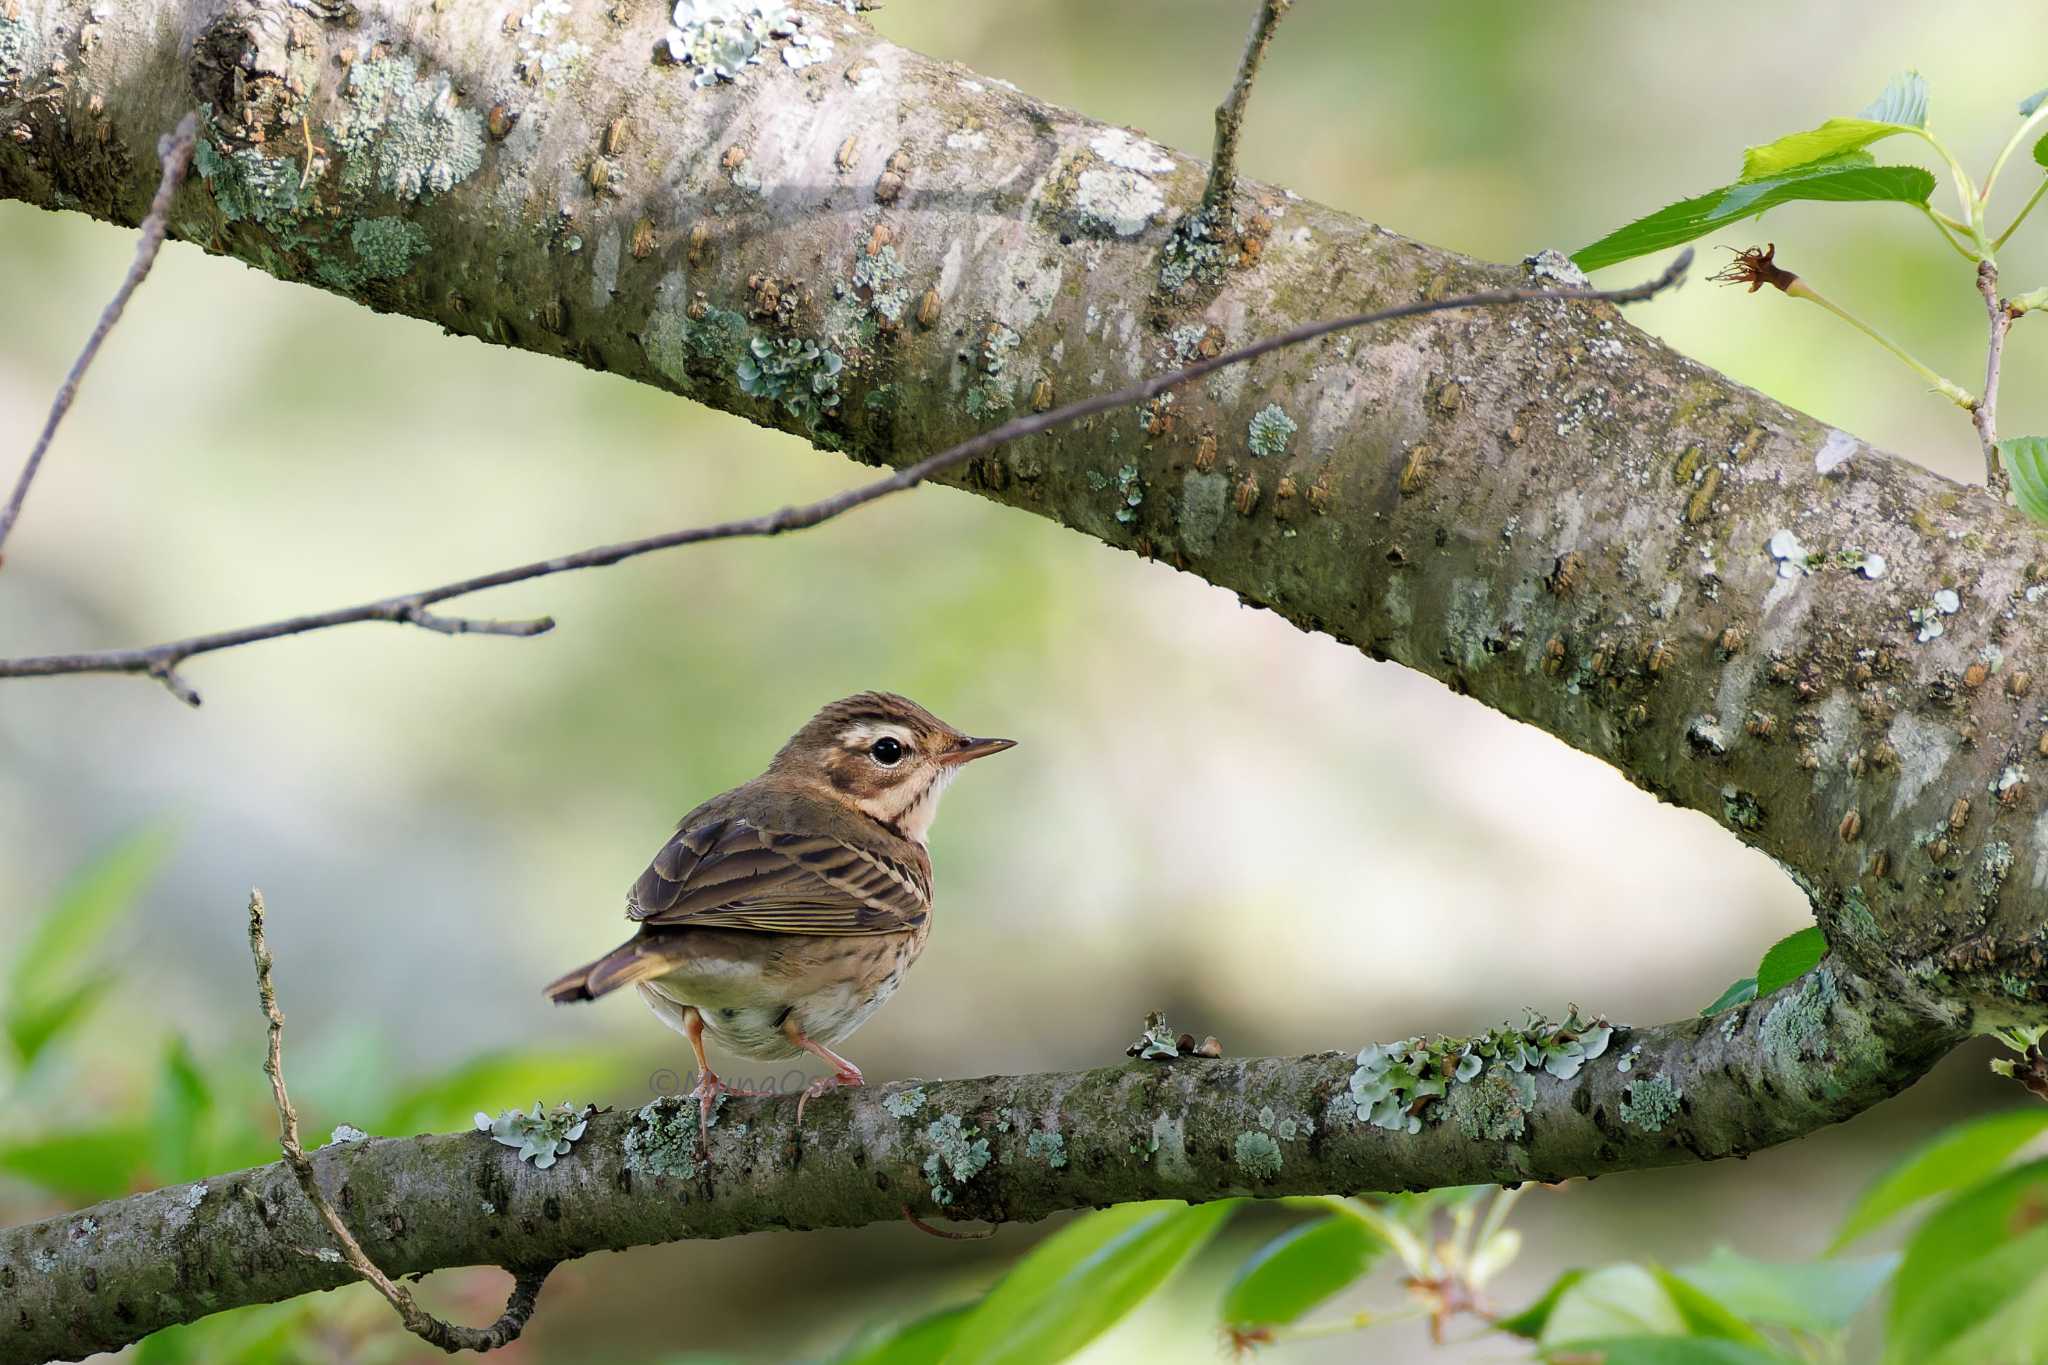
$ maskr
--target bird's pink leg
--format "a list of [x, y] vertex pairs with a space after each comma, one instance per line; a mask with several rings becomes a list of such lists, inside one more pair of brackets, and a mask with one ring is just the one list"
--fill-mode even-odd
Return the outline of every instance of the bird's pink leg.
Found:
[[739, 1089], [725, 1084], [712, 1069], [702, 1041], [703, 1025], [700, 1011], [693, 1007], [683, 1007], [682, 1014], [684, 1032], [693, 1049], [699, 1072], [699, 1080], [691, 1095], [700, 1104], [700, 1136], [707, 1152], [709, 1147], [708, 1127], [719, 1095], [758, 1096], [773, 1092]]
[[834, 1074], [814, 1079], [800, 1095], [796, 1122], [801, 1123], [804, 1109], [809, 1099], [840, 1086], [862, 1086], [865, 1079], [857, 1066], [828, 1048], [805, 1035], [792, 1014], [783, 1024], [783, 1032], [792, 1044], [819, 1057], [834, 1068]]

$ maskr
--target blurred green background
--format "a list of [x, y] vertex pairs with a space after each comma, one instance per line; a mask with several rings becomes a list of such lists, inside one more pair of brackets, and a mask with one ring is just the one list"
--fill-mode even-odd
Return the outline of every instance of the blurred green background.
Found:
[[[1659, 805], [1604, 767], [1422, 679], [1238, 605], [1227, 592], [963, 494], [932, 487], [784, 541], [710, 545], [468, 600], [465, 610], [557, 616], [555, 634], [525, 642], [357, 626], [193, 662], [198, 712], [137, 679], [28, 680], [0, 686], [0, 950], [11, 962], [69, 878], [143, 830], [166, 852], [92, 971], [111, 983], [87, 1027], [1, 1091], [0, 1143], [83, 1153], [76, 1136], [201, 1107], [203, 1136], [112, 1172], [0, 1179], [0, 1222], [53, 1212], [98, 1181], [149, 1183], [265, 1156], [270, 1133], [242, 911], [251, 884], [268, 895], [296, 1097], [313, 1134], [339, 1123], [439, 1126], [543, 1096], [638, 1107], [688, 1050], [630, 998], [554, 1010], [540, 984], [621, 938], [622, 893], [682, 810], [752, 773], [818, 703], [869, 686], [907, 692], [961, 727], [1023, 740], [957, 786], [933, 834], [940, 917], [921, 966], [848, 1049], [874, 1079], [1085, 1067], [1116, 1060], [1150, 1007], [1240, 1053], [1305, 1051], [1487, 1024], [1569, 1000], [1642, 1024], [1696, 1010], [1806, 916], [1790, 882], [1701, 817]], [[647, 388], [370, 313], [173, 243], [103, 355], [57, 443], [0, 572], [0, 653], [136, 644], [400, 591], [525, 559], [828, 493], [864, 470]], [[2014, 102], [2044, 83], [2048, 12], [2003, 4], [1897, 5], [1375, 5], [1298, 0], [1253, 102], [1242, 168], [1417, 237], [1495, 260], [1583, 244], [1635, 215], [1733, 178], [1743, 146], [1859, 108], [1906, 65], [1929, 76], [1935, 126], [1980, 170], [2012, 127]], [[1040, 1230], [962, 1245], [886, 1226], [599, 1255], [561, 1271], [516, 1359], [659, 1361], [697, 1350], [766, 1361], [825, 1352], [865, 1322], [975, 1293]], [[1524, 1201], [1530, 1247], [1499, 1295], [1511, 1307], [1563, 1265], [1625, 1256], [1684, 1260], [1721, 1241], [1759, 1255], [1815, 1253], [1853, 1189], [1944, 1120], [2011, 1101], [1972, 1051], [1858, 1122], [1742, 1164], [1613, 1178]], [[1220, 0], [958, 4], [895, 0], [872, 18], [890, 37], [1202, 156], [1252, 7]], [[1736, 378], [1957, 477], [1980, 468], [1964, 418], [1820, 310], [1697, 280], [1631, 317]], [[1982, 312], [1966, 268], [1905, 208], [1792, 206], [1726, 240], [1778, 242], [1778, 258], [1969, 386], [1980, 376]], [[128, 232], [0, 203], [0, 450], [21, 452], [133, 247]], [[1088, 1362], [1212, 1357], [1214, 1294], [1257, 1222], [1087, 1353]], [[263, 1320], [309, 1360], [423, 1359], [365, 1290]], [[2008, 351], [2002, 428], [2048, 430], [2039, 329], [2020, 326]], [[1425, 1348], [1419, 1327], [1284, 1348], [1284, 1361], [1407, 1360]], [[427, 1297], [478, 1322], [495, 1311], [496, 1275], [439, 1275]], [[2010, 289], [2041, 283], [2047, 220], [2002, 253]], [[1512, 1354], [1484, 1341], [1428, 1358], [1480, 1362]]]

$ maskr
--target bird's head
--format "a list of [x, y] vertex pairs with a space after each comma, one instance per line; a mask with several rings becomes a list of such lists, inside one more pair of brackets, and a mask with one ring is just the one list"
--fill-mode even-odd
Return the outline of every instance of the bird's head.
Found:
[[769, 771], [821, 784], [841, 800], [920, 844], [924, 842], [941, 795], [963, 763], [1013, 747], [1013, 740], [968, 736], [905, 697], [870, 691], [826, 705], [783, 746]]

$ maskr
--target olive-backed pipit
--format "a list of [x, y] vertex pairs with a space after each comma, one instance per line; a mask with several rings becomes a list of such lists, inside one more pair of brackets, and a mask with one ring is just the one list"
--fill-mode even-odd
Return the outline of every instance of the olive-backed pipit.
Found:
[[874, 691], [831, 703], [785, 743], [764, 774], [697, 807], [684, 820], [629, 893], [627, 915], [641, 927], [628, 942], [546, 987], [557, 1003], [592, 999], [631, 983], [657, 1015], [689, 1039], [701, 1075], [695, 1094], [705, 1127], [719, 1093], [739, 1093], [719, 1081], [705, 1054], [704, 1034], [741, 1057], [772, 1061], [811, 1051], [834, 1068], [806, 1088], [797, 1108], [827, 1088], [863, 1083], [860, 1069], [832, 1050], [893, 993], [929, 935], [932, 873], [925, 840], [942, 794], [963, 763], [1012, 747], [1014, 741], [966, 736], [904, 697]]

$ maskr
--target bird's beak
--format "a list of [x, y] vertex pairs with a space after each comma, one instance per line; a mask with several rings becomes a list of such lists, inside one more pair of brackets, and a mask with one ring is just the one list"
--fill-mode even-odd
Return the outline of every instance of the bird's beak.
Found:
[[962, 737], [952, 749], [938, 757], [937, 762], [942, 765], [956, 765], [1006, 750], [1015, 746], [1016, 741], [1003, 738], [988, 738]]

